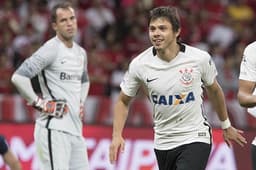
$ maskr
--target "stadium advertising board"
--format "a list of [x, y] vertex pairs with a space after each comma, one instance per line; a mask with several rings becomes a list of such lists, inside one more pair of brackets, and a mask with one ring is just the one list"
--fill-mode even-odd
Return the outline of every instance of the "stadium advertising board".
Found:
[[[84, 133], [85, 138], [88, 148], [88, 152], [91, 170], [158, 170], [158, 169], [153, 149], [153, 133], [151, 128], [127, 128], [124, 133], [126, 140], [125, 150], [124, 153], [119, 154], [119, 158], [115, 165], [110, 165], [108, 158], [108, 150], [111, 140], [111, 127], [99, 126], [85, 126]], [[23, 169], [28, 170], [38, 170], [38, 162], [35, 153], [35, 145], [33, 139], [33, 124], [0, 124], [0, 134], [5, 135], [13, 152], [16, 154], [22, 163]], [[214, 130], [213, 133], [214, 140], [211, 155], [207, 166], [207, 170], [238, 170], [234, 152], [234, 150], [227, 147], [222, 138], [222, 130]], [[2, 158], [0, 158], [0, 170], [7, 170], [7, 168], [4, 164]], [[249, 157], [247, 157], [247, 165]]]

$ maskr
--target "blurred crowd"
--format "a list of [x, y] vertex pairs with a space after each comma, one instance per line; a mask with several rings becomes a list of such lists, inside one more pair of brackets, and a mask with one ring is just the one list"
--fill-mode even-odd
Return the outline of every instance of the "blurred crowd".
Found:
[[[256, 39], [255, 35], [256, 27], [255, 17], [256, 11], [256, 1], [252, 0], [161, 0], [73, 0], [78, 21], [78, 33], [74, 39], [87, 50], [88, 56], [88, 70], [90, 77], [91, 87], [89, 92], [90, 102], [89, 108], [94, 103], [93, 99], [98, 97], [114, 101], [120, 89], [119, 85], [127, 66], [131, 59], [150, 45], [147, 31], [149, 10], [156, 6], [165, 5], [174, 5], [178, 7], [182, 25], [181, 40], [186, 43], [208, 51], [211, 55], [216, 64], [219, 74], [217, 77], [226, 95], [228, 108], [232, 113], [234, 122], [241, 127], [248, 127], [248, 119], [243, 108], [240, 107], [236, 99], [236, 95], [238, 87], [238, 77], [241, 58], [245, 46]], [[17, 93], [10, 82], [11, 75], [24, 59], [28, 57], [41, 45], [53, 35], [49, 18], [49, 11], [57, 0], [0, 0], [0, 73], [1, 77], [0, 82], [0, 94], [11, 95]], [[217, 118], [209, 116], [213, 123]], [[209, 111], [211, 108], [206, 103], [206, 107]], [[111, 102], [106, 104], [111, 106]]]

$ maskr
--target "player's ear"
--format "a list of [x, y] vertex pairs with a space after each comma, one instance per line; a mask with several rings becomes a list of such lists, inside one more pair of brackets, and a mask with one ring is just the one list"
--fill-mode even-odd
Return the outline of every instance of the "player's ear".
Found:
[[180, 35], [181, 29], [180, 28], [176, 31], [178, 32], [175, 32], [176, 37], [178, 37]]
[[52, 26], [53, 30], [55, 30], [56, 32], [57, 28], [57, 24], [54, 22], [52, 22]]

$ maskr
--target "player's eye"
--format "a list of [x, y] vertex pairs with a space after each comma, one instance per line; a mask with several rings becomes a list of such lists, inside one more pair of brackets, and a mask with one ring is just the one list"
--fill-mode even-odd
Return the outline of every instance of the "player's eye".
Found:
[[167, 29], [167, 27], [165, 26], [159, 26], [159, 30], [163, 31]]
[[151, 26], [150, 25], [149, 29], [152, 33], [155, 29], [156, 31], [156, 28]]
[[70, 20], [75, 20], [75, 16], [72, 16], [71, 18], [70, 16]]

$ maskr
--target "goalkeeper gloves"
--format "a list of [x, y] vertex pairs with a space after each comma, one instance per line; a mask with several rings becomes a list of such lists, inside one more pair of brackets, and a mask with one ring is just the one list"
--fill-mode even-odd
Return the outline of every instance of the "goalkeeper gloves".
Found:
[[67, 100], [52, 100], [50, 101], [44, 100], [38, 97], [37, 101], [32, 104], [33, 107], [40, 111], [44, 114], [51, 116], [57, 117], [58, 118], [62, 118], [68, 111], [68, 107], [66, 101]]

